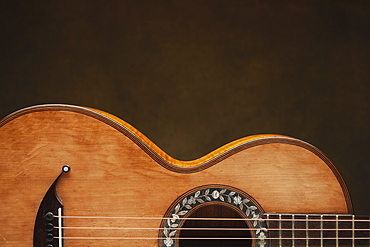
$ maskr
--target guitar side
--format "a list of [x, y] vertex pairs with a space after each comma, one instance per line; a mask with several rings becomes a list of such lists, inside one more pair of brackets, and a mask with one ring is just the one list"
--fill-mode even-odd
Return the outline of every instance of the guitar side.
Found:
[[[209, 184], [220, 184], [237, 188], [251, 195], [261, 206], [264, 212], [293, 213], [328, 213], [343, 214], [352, 213], [352, 207], [348, 191], [340, 175], [329, 159], [313, 146], [293, 138], [275, 135], [261, 135], [249, 137], [232, 142], [199, 159], [191, 161], [179, 161], [169, 156], [133, 127], [121, 120], [104, 112], [88, 108], [64, 105], [45, 105], [24, 109], [7, 117], [0, 122], [0, 199], [0, 246], [32, 246], [33, 230], [36, 213], [47, 190], [59, 174], [62, 167], [69, 164], [71, 171], [63, 176], [57, 187], [58, 193], [63, 201], [65, 215], [151, 217], [162, 217], [173, 202], [183, 193], [197, 187]], [[161, 222], [151, 220], [123, 222], [117, 219], [112, 221], [100, 220], [98, 226], [122, 225], [133, 228], [158, 228]], [[101, 246], [102, 244], [92, 240], [65, 240], [65, 246]], [[65, 219], [65, 225], [95, 226], [97, 221], [82, 219]], [[159, 236], [156, 230], [140, 231], [125, 231], [128, 237], [138, 235], [150, 238]], [[157, 246], [157, 240], [131, 240], [129, 246]], [[65, 231], [67, 236], [80, 236], [86, 234], [83, 230]], [[121, 246], [114, 241], [105, 240], [103, 246]], [[103, 236], [113, 236], [121, 233], [96, 232]]]

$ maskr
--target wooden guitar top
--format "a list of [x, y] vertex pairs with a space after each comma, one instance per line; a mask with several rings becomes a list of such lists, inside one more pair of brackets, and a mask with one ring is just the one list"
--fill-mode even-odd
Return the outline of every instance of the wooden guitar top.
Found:
[[[172, 158], [129, 124], [107, 113], [89, 108], [65, 105], [42, 105], [21, 110], [3, 119], [0, 124], [0, 246], [33, 246], [33, 235], [36, 213], [46, 192], [59, 174], [63, 165], [69, 165], [72, 170], [61, 178], [56, 190], [64, 203], [64, 215], [126, 217], [163, 217], [171, 205], [184, 193], [200, 186], [213, 185], [231, 186], [250, 195], [261, 206], [261, 212], [274, 213], [324, 213], [345, 214], [352, 213], [352, 207], [347, 188], [337, 170], [328, 158], [315, 147], [301, 140], [281, 135], [257, 135], [234, 141], [196, 160], [182, 161]], [[130, 227], [158, 228], [161, 220], [128, 220], [123, 222], [118, 218], [109, 220], [65, 219], [65, 226], [79, 224], [85, 226], [109, 226], [113, 223]], [[126, 244], [105, 240], [104, 244], [91, 240], [71, 240], [65, 239], [64, 246], [122, 246]], [[154, 239], [132, 240], [128, 246], [158, 246], [158, 241]], [[149, 238], [158, 237], [158, 230], [148, 230], [139, 233]], [[65, 236], [80, 236], [84, 234], [82, 230], [66, 231]], [[137, 230], [127, 231], [127, 236], [135, 236], [139, 234]], [[108, 233], [98, 232], [102, 236]]]

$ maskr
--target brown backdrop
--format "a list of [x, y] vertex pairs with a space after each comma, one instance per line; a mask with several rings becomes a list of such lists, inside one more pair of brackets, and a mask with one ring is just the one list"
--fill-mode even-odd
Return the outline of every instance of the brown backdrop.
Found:
[[300, 138], [320, 148], [337, 166], [348, 184], [357, 214], [370, 214], [369, 125], [369, 29], [370, 1], [298, 1], [294, 0], [278, 1], [191, 1], [90, 1], [2, 1], [0, 8], [1, 30], [0, 117], [27, 106], [45, 103], [64, 103], [88, 106], [108, 111], [131, 123], [172, 156], [181, 159], [194, 159], [230, 141], [248, 135], [262, 133], [278, 133]]

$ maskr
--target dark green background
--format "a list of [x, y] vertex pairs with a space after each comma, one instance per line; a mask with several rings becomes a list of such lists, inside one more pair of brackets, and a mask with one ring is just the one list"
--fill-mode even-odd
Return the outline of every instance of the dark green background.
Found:
[[0, 2], [1, 34], [0, 117], [22, 108], [42, 103], [65, 103], [94, 107], [116, 115], [132, 124], [168, 153], [178, 159], [195, 159], [228, 142], [247, 135], [263, 133], [279, 133], [303, 139], [321, 149], [336, 165], [346, 180], [358, 214], [370, 214], [369, 121], [369, 27], [370, 1], [295, 1], [251, 1], [192, 1], [12, 1]]

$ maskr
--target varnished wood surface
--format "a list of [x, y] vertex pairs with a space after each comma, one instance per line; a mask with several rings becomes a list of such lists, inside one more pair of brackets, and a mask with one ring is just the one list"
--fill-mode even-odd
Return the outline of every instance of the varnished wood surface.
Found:
[[[0, 124], [0, 160], [1, 164], [0, 183], [0, 246], [32, 246], [33, 227], [35, 217], [39, 204], [48, 188], [59, 174], [62, 166], [69, 165], [72, 171], [62, 178], [58, 186], [58, 192], [64, 203], [65, 215], [126, 216], [162, 217], [170, 205], [183, 193], [196, 187], [209, 184], [221, 184], [235, 187], [251, 195], [261, 206], [264, 212], [293, 213], [329, 213], [344, 214], [353, 212], [346, 186], [336, 169], [322, 153], [311, 145], [290, 137], [271, 135], [263, 135], [244, 138], [223, 147], [195, 161], [183, 162], [170, 157], [133, 127], [109, 114], [87, 108], [57, 105], [30, 108], [6, 117]], [[99, 226], [158, 227], [161, 222], [152, 220], [138, 221], [120, 221], [67, 219], [64, 225]], [[65, 240], [65, 246], [157, 246], [156, 240], [122, 242], [108, 241], [92, 241]], [[66, 230], [66, 236], [84, 236], [96, 234], [103, 236], [122, 235], [122, 232], [108, 232], [104, 231], [88, 232], [73, 230]], [[157, 237], [158, 231], [153, 230], [145, 231], [125, 231], [124, 236], [136, 236]]]

